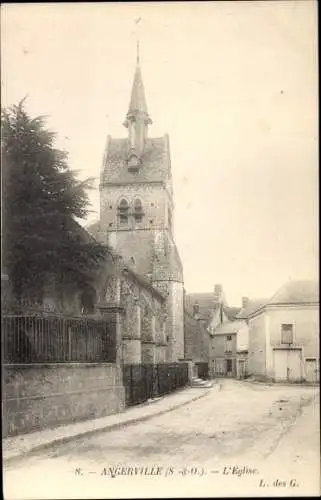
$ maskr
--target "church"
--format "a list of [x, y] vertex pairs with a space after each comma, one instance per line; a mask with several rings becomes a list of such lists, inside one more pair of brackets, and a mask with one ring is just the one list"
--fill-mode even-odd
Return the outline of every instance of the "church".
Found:
[[137, 47], [137, 55], [136, 66], [127, 115], [123, 124], [126, 130], [125, 138], [115, 138], [108, 134], [100, 175], [100, 220], [87, 228], [92, 235], [122, 257], [132, 272], [137, 276], [141, 276], [157, 294], [163, 297], [165, 302], [164, 324], [166, 343], [166, 355], [164, 361], [173, 362], [184, 359], [184, 287], [183, 268], [174, 237], [174, 200], [169, 137], [166, 133], [163, 137], [149, 137], [149, 128], [152, 124], [152, 120], [148, 112], [139, 57], [139, 47]]

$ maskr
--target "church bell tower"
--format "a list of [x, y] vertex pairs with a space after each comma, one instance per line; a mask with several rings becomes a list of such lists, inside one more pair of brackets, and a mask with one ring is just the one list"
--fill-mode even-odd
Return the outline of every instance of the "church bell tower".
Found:
[[139, 42], [137, 42], [137, 48], [136, 67], [132, 89], [130, 102], [128, 111], [124, 125], [128, 130], [128, 156], [127, 160], [129, 169], [134, 171], [139, 169], [139, 165], [143, 162], [141, 158], [145, 148], [148, 136], [148, 126], [152, 124], [152, 121], [148, 113], [146, 103], [145, 94], [140, 65], [139, 50]]

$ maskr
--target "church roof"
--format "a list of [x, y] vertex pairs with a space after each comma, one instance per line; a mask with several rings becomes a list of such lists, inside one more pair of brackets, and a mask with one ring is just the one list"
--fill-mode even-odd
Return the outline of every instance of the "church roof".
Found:
[[91, 225], [86, 226], [86, 230], [95, 238], [99, 238], [98, 234], [100, 230], [100, 221], [96, 221], [96, 222], [89, 224]]
[[128, 158], [128, 138], [115, 139], [110, 137], [107, 146], [102, 172], [101, 183], [109, 183], [153, 182], [154, 181], [165, 182], [169, 174], [169, 168], [168, 147], [166, 143], [166, 136], [158, 138], [148, 138], [141, 158], [142, 162], [137, 172], [134, 174], [128, 170], [127, 160]]

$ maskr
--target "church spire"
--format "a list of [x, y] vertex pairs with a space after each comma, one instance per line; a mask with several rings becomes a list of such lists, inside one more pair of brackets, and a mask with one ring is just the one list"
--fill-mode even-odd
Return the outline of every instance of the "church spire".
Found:
[[127, 116], [127, 120], [131, 118], [133, 115], [142, 114], [144, 115], [145, 120], [147, 120], [150, 125], [152, 122], [148, 114], [144, 88], [141, 71], [140, 64], [139, 43], [137, 40], [136, 68], [132, 88], [130, 101]]
[[152, 121], [148, 113], [143, 82], [140, 65], [139, 41], [137, 42], [136, 65], [129, 106], [124, 125], [127, 129], [128, 127], [130, 151], [140, 158], [144, 149], [147, 137], [148, 125], [152, 124]]

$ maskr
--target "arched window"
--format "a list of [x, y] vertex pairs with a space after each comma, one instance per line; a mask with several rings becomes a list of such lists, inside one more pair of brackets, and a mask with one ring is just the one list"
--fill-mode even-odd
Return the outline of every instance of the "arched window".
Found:
[[142, 203], [140, 199], [136, 199], [134, 203], [134, 212], [135, 222], [137, 223], [142, 222], [143, 216], [144, 215], [143, 210]]
[[128, 222], [128, 217], [129, 207], [128, 202], [124, 199], [122, 199], [119, 204], [118, 208], [118, 212], [119, 220], [120, 224], [127, 224]]

